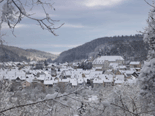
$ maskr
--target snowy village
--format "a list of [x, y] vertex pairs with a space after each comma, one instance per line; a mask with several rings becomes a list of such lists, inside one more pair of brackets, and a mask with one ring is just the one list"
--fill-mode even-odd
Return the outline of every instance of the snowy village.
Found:
[[[25, 88], [26, 87], [31, 86], [31, 83], [40, 83], [44, 85], [44, 86], [53, 87], [51, 86], [56, 85], [59, 83], [64, 83], [70, 85], [71, 87], [84, 86], [98, 87], [99, 86], [106, 87], [110, 87], [120, 85], [124, 83], [136, 83], [136, 81], [141, 69], [141, 62], [139, 61], [132, 61], [127, 65], [124, 64], [125, 61], [124, 61], [123, 57], [119, 56], [100, 56], [92, 61], [92, 68], [88, 70], [86, 69], [78, 68], [78, 63], [65, 63], [57, 65], [56, 63], [46, 63], [42, 62], [32, 61], [28, 63], [23, 61], [24, 62], [7, 62], [1, 63], [0, 76], [0, 78], [6, 80], [19, 83], [21, 84], [21, 88]], [[87, 60], [84, 62], [88, 62]]]
[[155, 0], [0, 0], [0, 116], [155, 116]]

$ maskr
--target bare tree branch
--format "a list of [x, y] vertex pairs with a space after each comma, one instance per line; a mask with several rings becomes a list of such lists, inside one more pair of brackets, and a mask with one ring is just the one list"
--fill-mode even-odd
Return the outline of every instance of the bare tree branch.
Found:
[[[61, 26], [55, 27], [54, 28], [54, 24], [59, 21], [57, 20], [53, 20], [46, 11], [45, 7], [44, 5], [48, 6], [52, 9], [55, 10], [55, 8], [53, 8], [53, 4], [49, 3], [48, 3], [45, 1], [37, 0], [35, 3], [34, 0], [30, 0], [32, 1], [31, 6], [32, 6], [31, 9], [33, 8], [34, 4], [39, 5], [41, 5], [44, 12], [46, 16], [45, 17], [41, 19], [32, 17], [32, 14], [28, 14], [25, 9], [25, 7], [27, 5], [30, 5], [27, 3], [24, 4], [26, 4], [24, 7], [23, 3], [20, 1], [22, 0], [6, 0], [6, 3], [3, 4], [7, 6], [6, 7], [2, 9], [8, 10], [8, 12], [2, 11], [2, 18], [1, 16], [2, 23], [6, 22], [10, 29], [12, 29], [12, 33], [14, 34], [14, 30], [19, 23], [21, 22], [22, 18], [27, 17], [27, 18], [35, 21], [38, 22], [39, 26], [44, 30], [47, 30], [54, 35], [56, 36], [58, 35], [54, 32], [55, 30], [60, 28], [63, 24], [59, 25]], [[13, 10], [9, 12], [10, 9], [11, 9]], [[5, 0], [1, 1], [0, 2], [0, 3], [4, 1]], [[25, 1], [27, 2], [27, 0]]]
[[147, 0], [144, 0], [148, 5], [154, 8], [155, 8], [155, 6], [151, 5], [148, 1], [147, 3]]
[[57, 102], [66, 107], [70, 107], [71, 109], [71, 107], [66, 105], [66, 104], [61, 103], [58, 101], [56, 101], [56, 99], [66, 96], [71, 95], [69, 94], [73, 94], [78, 91], [84, 90], [86, 88], [81, 88], [83, 89], [77, 90], [76, 91], [66, 94], [65, 94], [58, 96], [54, 97], [56, 98], [41, 100], [43, 101], [38, 101], [33, 103], [21, 105], [11, 107], [7, 109], [5, 109], [1, 111], [0, 112], [1, 113], [12, 110], [13, 109], [25, 107], [27, 106], [31, 106], [39, 103], [43, 103], [47, 101], [52, 101], [50, 100]]
[[110, 104], [113, 105], [122, 109], [123, 110], [124, 110], [134, 115], [135, 116], [140, 116], [128, 110], [123, 107], [113, 103]]

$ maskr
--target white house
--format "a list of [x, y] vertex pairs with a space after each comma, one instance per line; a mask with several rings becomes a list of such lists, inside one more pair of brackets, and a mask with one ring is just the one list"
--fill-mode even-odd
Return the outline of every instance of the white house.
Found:
[[81, 74], [79, 74], [77, 79], [78, 85], [83, 85], [85, 81], [84, 80], [84, 79]]
[[47, 86], [53, 86], [53, 80], [44, 80], [44, 85]]
[[103, 86], [101, 87], [105, 86], [103, 84], [103, 79], [99, 78], [101, 77], [96, 77], [95, 79], [94, 77], [93, 83], [94, 87], [96, 87]]
[[115, 80], [114, 85], [122, 85], [120, 84], [124, 83], [125, 80], [124, 75], [116, 75], [116, 76]]
[[70, 79], [70, 84], [71, 82], [72, 87], [77, 87], [78, 83], [77, 85], [77, 81], [74, 77], [74, 79]]
[[102, 67], [102, 70], [107, 70], [109, 68], [109, 64], [112, 63], [117, 63], [122, 65], [123, 63], [124, 65], [124, 61], [123, 57], [119, 56], [102, 56], [97, 58], [92, 62], [94, 63], [92, 63], [94, 68], [97, 67]]
[[138, 61], [134, 61], [130, 62], [130, 68], [141, 68], [141, 63]]

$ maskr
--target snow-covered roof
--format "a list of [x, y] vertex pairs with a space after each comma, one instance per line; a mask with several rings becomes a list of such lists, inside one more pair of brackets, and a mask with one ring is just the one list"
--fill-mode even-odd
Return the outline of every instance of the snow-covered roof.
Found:
[[113, 79], [111, 78], [105, 78], [104, 77], [103, 82], [113, 82]]
[[11, 66], [13, 63], [14, 62], [5, 62], [4, 64]]
[[44, 83], [44, 85], [53, 85], [53, 80], [45, 80]]
[[78, 68], [77, 71], [79, 72], [83, 72], [83, 69]]
[[141, 63], [138, 61], [133, 61], [129, 63], [132, 65], [137, 65]]
[[27, 62], [23, 61], [24, 64], [29, 64]]
[[116, 80], [124, 80], [124, 75], [116, 75], [115, 81]]
[[137, 78], [135, 76], [131, 75], [131, 79], [135, 80]]
[[136, 71], [130, 70], [125, 71], [126, 74], [132, 74]]
[[17, 62], [14, 64], [19, 65], [17, 64], [23, 65], [23, 62]]
[[73, 74], [72, 73], [71, 78], [75, 78], [75, 74]]
[[93, 61], [92, 65], [93, 64], [103, 64], [105, 60], [110, 61], [125, 60], [120, 56], [102, 56], [97, 58]]
[[118, 66], [120, 64], [116, 63], [110, 63], [109, 66]]
[[89, 75], [91, 76], [100, 75], [102, 74], [102, 71], [91, 71]]
[[66, 62], [62, 64], [63, 66], [68, 65], [68, 63]]
[[5, 67], [6, 66], [8, 66], [10, 65], [6, 62], [4, 62]]
[[58, 80], [54, 80], [53, 83], [58, 83]]
[[40, 80], [44, 80], [45, 79], [45, 75], [41, 75], [36, 79]]
[[49, 63], [48, 66], [48, 67], [52, 67], [53, 63]]
[[33, 61], [29, 62], [29, 64], [36, 64], [38, 62], [36, 61]]
[[26, 81], [30, 83], [33, 82], [34, 77], [32, 78], [26, 78]]
[[71, 76], [72, 75], [71, 71], [65, 71], [65, 75], [67, 76]]
[[118, 63], [111, 63], [108, 65], [114, 69], [118, 69]]
[[113, 75], [107, 75], [105, 74], [99, 77], [103, 79], [103, 82], [113, 82]]
[[95, 78], [93, 81], [93, 83], [99, 83], [97, 84], [102, 83], [103, 83], [103, 79], [99, 78]]
[[95, 69], [101, 70], [103, 68], [101, 67], [95, 67]]
[[45, 77], [46, 78], [52, 79], [51, 78], [52, 76], [50, 74], [46, 74]]
[[112, 72], [112, 69], [109, 69], [105, 71]]
[[5, 72], [7, 73], [2, 76], [5, 76], [7, 79], [12, 80], [16, 80], [18, 76], [21, 80], [25, 80], [26, 79], [25, 74], [25, 72], [16, 70], [11, 70], [7, 72]]
[[137, 79], [127, 79], [126, 83], [131, 84], [135, 84], [137, 81]]
[[79, 76], [77, 75], [82, 75], [82, 72], [78, 71], [73, 71], [72, 74], [73, 76], [73, 74]]
[[89, 70], [85, 70], [84, 72], [83, 70], [83, 74], [88, 75], [89, 75], [90, 71]]
[[71, 82], [72, 86], [77, 86], [77, 80], [75, 79], [70, 79], [70, 84]]
[[82, 78], [78, 78], [78, 80], [77, 80], [79, 84], [83, 83], [84, 81], [84, 79]]
[[124, 80], [115, 80], [114, 84], [115, 83], [120, 84], [124, 83]]
[[33, 80], [35, 78], [33, 74], [26, 74], [26, 81], [31, 83]]
[[17, 71], [16, 74], [16, 76], [25, 76], [25, 72], [21, 71]]
[[68, 78], [66, 79], [60, 79], [59, 82], [70, 82], [70, 79]]
[[128, 67], [125, 66], [119, 66], [120, 69], [124, 69]]
[[119, 70], [121, 73], [126, 74], [132, 74], [136, 71], [132, 70]]
[[136, 71], [136, 68], [130, 68], [131, 71]]

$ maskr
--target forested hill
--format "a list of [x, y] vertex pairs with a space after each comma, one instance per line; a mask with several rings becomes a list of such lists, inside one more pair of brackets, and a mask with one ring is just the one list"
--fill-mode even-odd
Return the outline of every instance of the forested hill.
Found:
[[24, 61], [37, 60], [35, 61], [40, 60], [50, 60], [50, 61], [55, 59], [58, 56], [50, 53], [47, 53], [42, 51], [31, 49], [24, 49], [12, 46], [1, 45], [0, 48], [0, 59], [1, 63], [3, 61]]
[[67, 51], [62, 52], [59, 56], [55, 61], [58, 62], [70, 62], [83, 59], [88, 59], [86, 58], [92, 57], [94, 58], [98, 55], [120, 55], [124, 57], [126, 61], [127, 60], [138, 60], [143, 61], [141, 60], [146, 60], [147, 53], [148, 49], [148, 45], [143, 42], [143, 36], [141, 35], [135, 35], [133, 36], [123, 36], [105, 37], [99, 38], [92, 41], [86, 43], [82, 45], [75, 48], [71, 49]]

